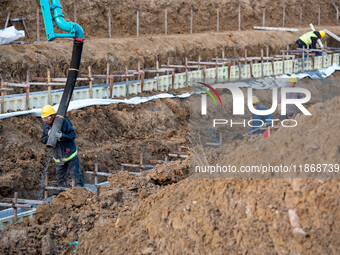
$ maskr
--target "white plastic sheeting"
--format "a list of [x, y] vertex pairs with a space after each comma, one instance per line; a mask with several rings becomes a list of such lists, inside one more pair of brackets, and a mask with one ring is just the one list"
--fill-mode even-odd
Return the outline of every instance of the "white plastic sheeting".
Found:
[[13, 26], [0, 30], [0, 45], [8, 44], [20, 38], [25, 37], [25, 32], [22, 30], [16, 30], [14, 26]]
[[[136, 97], [129, 99], [91, 99], [79, 100], [71, 101], [68, 108], [68, 112], [74, 109], [79, 109], [90, 106], [97, 105], [108, 105], [114, 103], [123, 103], [133, 105], [144, 103], [149, 101], [157, 99], [170, 98], [186, 98], [190, 96], [190, 93], [186, 93], [181, 95], [175, 95], [167, 93], [163, 93], [155, 95], [148, 97]], [[0, 119], [22, 115], [33, 114], [40, 118], [41, 114], [41, 108], [37, 108], [32, 110], [13, 112], [9, 113], [0, 114]], [[52, 106], [57, 111], [59, 104]]]

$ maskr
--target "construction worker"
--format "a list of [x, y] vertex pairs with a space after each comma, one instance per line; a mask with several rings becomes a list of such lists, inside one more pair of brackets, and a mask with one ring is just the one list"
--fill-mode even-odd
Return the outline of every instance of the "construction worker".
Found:
[[316, 49], [316, 46], [317, 40], [322, 38], [325, 36], [325, 32], [322, 30], [320, 31], [311, 31], [302, 35], [296, 42], [298, 46], [298, 48], [303, 48], [303, 46], [306, 50], [308, 48], [311, 49]]
[[[75, 182], [75, 186], [84, 187], [83, 179], [79, 164], [78, 153], [75, 141], [75, 132], [70, 121], [65, 118], [62, 125], [61, 130], [56, 134], [57, 142], [56, 146], [54, 150], [54, 158], [56, 171], [56, 175], [58, 186], [63, 187], [67, 187], [67, 170], [70, 173], [71, 177]], [[43, 129], [43, 133], [41, 138], [41, 142], [45, 144], [47, 143], [55, 117], [56, 113], [52, 106], [47, 105], [42, 108], [41, 116], [44, 122]], [[59, 191], [54, 194], [60, 193]]]
[[[287, 104], [286, 107], [286, 115], [281, 115], [281, 92], [279, 95], [279, 103], [278, 101], [279, 107], [280, 119], [281, 121], [287, 119], [291, 118], [295, 115], [297, 108], [298, 107], [294, 104]], [[286, 94], [286, 99], [295, 99], [304, 98], [304, 94], [296, 92], [290, 92]], [[288, 87], [298, 87], [296, 86], [297, 82], [297, 77], [293, 75], [289, 77], [288, 82]]]
[[[248, 133], [255, 134], [263, 134], [266, 130], [265, 126], [266, 127], [270, 124], [272, 119], [273, 119], [273, 115], [272, 114], [266, 115], [258, 115], [253, 113], [252, 116], [252, 126], [248, 131]], [[255, 96], [252, 97], [252, 101], [253, 107], [257, 110], [267, 110], [265, 107], [259, 106], [259, 99]]]

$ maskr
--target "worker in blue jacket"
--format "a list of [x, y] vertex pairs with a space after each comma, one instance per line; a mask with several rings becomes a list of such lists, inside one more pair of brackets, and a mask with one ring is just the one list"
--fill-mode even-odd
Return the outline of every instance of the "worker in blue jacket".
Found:
[[[264, 128], [266, 127], [270, 124], [272, 119], [273, 119], [273, 115], [272, 114], [266, 115], [258, 115], [253, 113], [252, 116], [252, 126], [249, 130], [248, 132], [251, 134], [262, 134], [264, 133], [266, 129]], [[265, 107], [259, 106], [259, 99], [255, 96], [252, 97], [252, 101], [253, 107], [257, 110], [267, 110]], [[262, 128], [261, 127], [260, 129], [261, 125], [263, 125]]]
[[[56, 171], [56, 175], [58, 186], [63, 187], [67, 187], [67, 171], [69, 171], [71, 177], [75, 182], [75, 186], [84, 187], [83, 179], [79, 164], [78, 153], [75, 141], [75, 132], [70, 121], [65, 118], [62, 125], [61, 130], [57, 135], [58, 141], [54, 150], [54, 158]], [[46, 144], [51, 130], [56, 113], [52, 106], [47, 105], [42, 108], [41, 116], [44, 122], [43, 128], [43, 132], [41, 140], [42, 144]]]

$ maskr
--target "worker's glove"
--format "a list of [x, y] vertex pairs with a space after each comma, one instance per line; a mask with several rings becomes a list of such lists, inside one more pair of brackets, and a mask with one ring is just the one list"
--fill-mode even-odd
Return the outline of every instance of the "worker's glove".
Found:
[[58, 139], [62, 138], [62, 132], [60, 131], [56, 133], [56, 138]]

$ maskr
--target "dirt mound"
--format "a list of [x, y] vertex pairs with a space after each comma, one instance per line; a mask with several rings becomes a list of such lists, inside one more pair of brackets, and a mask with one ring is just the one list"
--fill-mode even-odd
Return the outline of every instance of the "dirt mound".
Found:
[[146, 175], [157, 184], [160, 185], [166, 185], [176, 183], [188, 177], [189, 175], [189, 167], [190, 159], [187, 159], [183, 161], [174, 161], [169, 163], [165, 163], [158, 165], [149, 173]]
[[[284, 179], [268, 180], [220, 179], [216, 180], [206, 179], [187, 179], [178, 184], [172, 185], [149, 197], [136, 209], [124, 215], [120, 215], [114, 220], [108, 219], [101, 228], [96, 227], [89, 233], [80, 237], [79, 242], [79, 254], [92, 254], [100, 251], [104, 254], [166, 254], [200, 254], [204, 253], [217, 254], [235, 254], [239, 253], [256, 254], [288, 254], [295, 252], [302, 254], [329, 253], [338, 254], [337, 235], [340, 229], [336, 223], [340, 217], [335, 213], [339, 208], [339, 204], [334, 202], [339, 184], [339, 180], [301, 180], [301, 189], [295, 191], [290, 180]], [[289, 223], [288, 210], [295, 208], [300, 217], [301, 225], [307, 235], [293, 234], [293, 229]]]
[[[104, 254], [116, 253], [114, 254], [133, 253], [151, 254], [168, 253], [173, 254], [186, 253], [195, 254], [199, 253], [230, 254], [242, 253], [255, 254], [288, 254], [295, 252], [302, 254], [331, 253], [340, 253], [337, 238], [340, 228], [336, 223], [340, 219], [336, 213], [339, 209], [339, 203], [335, 202], [339, 185], [339, 179], [188, 179], [167, 187], [143, 201], [139, 207], [113, 221], [108, 220], [103, 228], [95, 228], [85, 236], [81, 236], [79, 240], [81, 254], [91, 254], [99, 249]], [[332, 100], [313, 106], [310, 110], [314, 116], [302, 117], [300, 127], [287, 131], [282, 129], [268, 139], [259, 138], [255, 141], [245, 141], [233, 149], [227, 147], [225, 159], [231, 164], [255, 164], [259, 162], [281, 162], [301, 160], [307, 163], [323, 159], [323, 162], [336, 163], [339, 158], [339, 140], [336, 135], [339, 126], [338, 115], [340, 108], [340, 96]], [[289, 222], [288, 210], [295, 210], [299, 217], [304, 234], [296, 232]], [[318, 148], [312, 146], [316, 139], [322, 139], [317, 141]], [[100, 240], [98, 244], [89, 240]], [[274, 148], [280, 148], [283, 153]], [[286, 147], [290, 141], [289, 149]]]
[[[30, 252], [61, 252], [63, 247], [74, 241], [79, 240], [78, 254], [161, 254], [165, 253], [176, 254], [195, 254], [200, 253], [229, 254], [243, 253], [252, 254], [288, 254], [296, 252], [302, 254], [339, 253], [338, 239], [340, 215], [336, 213], [339, 209], [338, 192], [340, 183], [338, 179], [222, 179], [188, 178], [171, 185], [159, 186], [154, 183], [159, 180], [166, 184], [168, 179], [179, 180], [187, 170], [187, 162], [178, 162], [178, 168], [183, 170], [178, 173], [166, 173], [175, 169], [175, 161], [160, 166], [150, 172], [139, 177], [130, 173], [122, 172], [109, 178], [109, 186], [101, 188], [99, 196], [82, 188], [76, 188], [65, 192], [53, 199], [51, 204], [46, 204], [38, 207], [36, 218], [11, 226], [7, 230], [0, 232], [0, 251], [6, 254], [20, 251], [24, 249]], [[255, 142], [261, 147], [268, 146], [268, 150], [252, 159], [266, 162], [279, 153], [267, 144], [270, 140], [273, 146], [285, 147], [288, 139], [295, 138], [297, 143], [306, 145], [312, 137], [325, 137], [332, 134], [329, 124], [336, 130], [338, 126], [337, 120], [340, 104], [340, 97], [313, 106], [310, 110], [314, 116], [301, 119], [301, 126], [291, 130], [285, 139], [279, 139], [279, 134], [284, 137], [284, 130], [280, 130], [268, 139], [261, 138]], [[326, 160], [339, 159], [339, 150], [333, 151], [339, 141], [335, 136], [330, 139], [324, 139], [318, 150], [286, 150], [284, 155], [293, 160], [296, 153], [303, 160], [328, 153]], [[294, 231], [288, 215], [288, 210], [295, 210], [300, 219], [301, 228], [305, 233]], [[250, 141], [241, 141], [239, 147], [246, 151], [253, 153], [254, 144]], [[244, 157], [241, 153], [239, 157], [231, 157], [229, 163], [236, 164]], [[277, 145], [272, 141], [276, 135]], [[300, 134], [303, 127], [306, 135]], [[329, 119], [335, 120], [328, 124]]]

